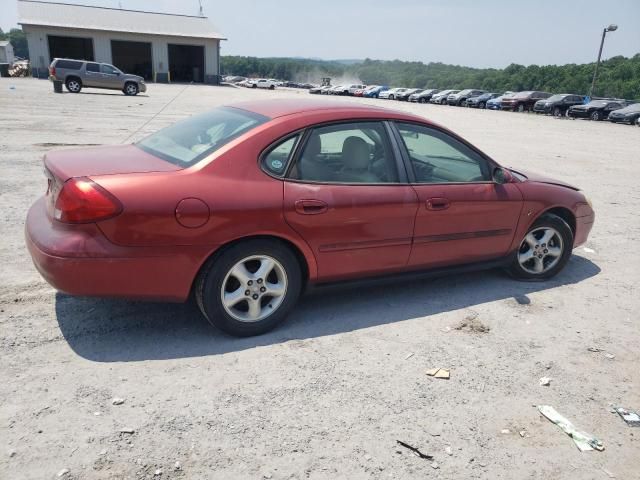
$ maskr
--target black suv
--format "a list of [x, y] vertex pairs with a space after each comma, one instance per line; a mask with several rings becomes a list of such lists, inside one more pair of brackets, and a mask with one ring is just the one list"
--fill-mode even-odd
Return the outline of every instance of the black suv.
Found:
[[555, 116], [561, 116], [566, 115], [570, 107], [577, 105], [582, 105], [584, 102], [584, 97], [573, 94], [555, 94], [548, 98], [537, 101], [534, 105], [534, 112], [539, 113], [552, 114]]
[[621, 101], [603, 99], [605, 100], [593, 100], [585, 105], [578, 105], [570, 107], [567, 113], [568, 117], [579, 118], [588, 118], [592, 120], [597, 121], [607, 118], [610, 112], [623, 108], [626, 104]]

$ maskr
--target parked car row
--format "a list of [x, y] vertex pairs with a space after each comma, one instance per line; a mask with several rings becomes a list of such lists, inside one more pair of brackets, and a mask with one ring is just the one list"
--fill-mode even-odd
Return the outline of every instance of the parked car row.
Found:
[[607, 119], [613, 122], [640, 124], [640, 105], [622, 99], [602, 99], [590, 100], [586, 97], [575, 94], [555, 94], [539, 91], [506, 92], [502, 93], [473, 89], [458, 90], [454, 89], [426, 89], [379, 86], [375, 85], [369, 86], [351, 84], [347, 85], [311, 87], [309, 94], [345, 95], [422, 103], [427, 103], [483, 109], [523, 112], [529, 112], [574, 118], [586, 118], [597, 121]]

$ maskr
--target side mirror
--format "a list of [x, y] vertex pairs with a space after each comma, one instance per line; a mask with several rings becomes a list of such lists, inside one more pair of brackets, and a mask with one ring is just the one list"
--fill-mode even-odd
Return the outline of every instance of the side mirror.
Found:
[[499, 184], [504, 184], [512, 182], [512, 176], [510, 172], [506, 169], [501, 167], [494, 168], [492, 176], [494, 183]]

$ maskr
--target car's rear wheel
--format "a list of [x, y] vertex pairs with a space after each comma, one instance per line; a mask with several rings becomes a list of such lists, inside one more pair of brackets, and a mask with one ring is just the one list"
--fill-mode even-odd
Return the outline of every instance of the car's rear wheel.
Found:
[[395, 96], [394, 98], [394, 95], [389, 95], [388, 99], [390, 100], [394, 100]]
[[486, 104], [484, 102], [480, 102], [478, 105], [479, 110], [480, 109], [484, 109], [486, 108]]
[[72, 93], [78, 93], [81, 91], [82, 87], [82, 83], [79, 79], [75, 78], [70, 78], [66, 80], [65, 84], [68, 91]]
[[561, 108], [557, 107], [556, 106], [553, 110], [553, 115], [557, 117], [561, 117], [562, 116], [562, 112]]
[[515, 257], [509, 269], [510, 273], [517, 278], [527, 280], [541, 280], [553, 277], [563, 269], [571, 255], [573, 242], [573, 232], [567, 223], [561, 218], [552, 214], [545, 214], [534, 223], [522, 240]]
[[525, 107], [524, 104], [519, 104], [517, 107], [517, 111], [521, 113], [525, 111]]
[[209, 262], [200, 275], [196, 284], [195, 294], [197, 302], [203, 314], [213, 325], [227, 333], [236, 336], [251, 336], [266, 333], [279, 324], [287, 315], [295, 304], [301, 291], [302, 279], [300, 266], [296, 257], [292, 251], [280, 242], [269, 240], [251, 240], [233, 246], [225, 250], [223, 255], [217, 255]]
[[124, 88], [123, 90], [126, 96], [134, 96], [138, 94], [139, 89], [137, 84], [133, 82], [130, 82], [126, 83]]
[[590, 115], [591, 120], [595, 121], [599, 121], [602, 120], [602, 114], [601, 112], [596, 110], [597, 111], [592, 112]]

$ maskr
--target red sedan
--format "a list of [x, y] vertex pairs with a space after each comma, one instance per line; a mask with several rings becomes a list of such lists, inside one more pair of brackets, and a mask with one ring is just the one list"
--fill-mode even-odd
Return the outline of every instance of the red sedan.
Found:
[[191, 117], [131, 145], [51, 152], [44, 159], [48, 190], [30, 209], [26, 224], [26, 243], [38, 270], [51, 285], [68, 294], [186, 301], [192, 291], [206, 319], [224, 331], [241, 336], [261, 334], [276, 326], [291, 310], [305, 286], [391, 274], [503, 266], [517, 279], [547, 279], [563, 269], [574, 247], [585, 242], [595, 220], [591, 205], [580, 190], [564, 183], [504, 168], [457, 135], [420, 117], [370, 106], [322, 101], [279, 100], [236, 104]]

